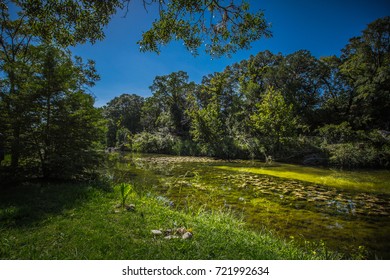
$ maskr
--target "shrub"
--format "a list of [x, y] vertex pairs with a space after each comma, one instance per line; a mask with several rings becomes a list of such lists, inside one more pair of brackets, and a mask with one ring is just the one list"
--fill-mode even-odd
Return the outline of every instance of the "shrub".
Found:
[[138, 134], [134, 135], [132, 145], [132, 150], [136, 152], [147, 153], [172, 153], [172, 148], [176, 140], [176, 137], [170, 134], [142, 132]]
[[344, 122], [338, 125], [330, 124], [329, 124], [322, 127], [318, 129], [318, 132], [321, 137], [323, 137], [324, 142], [328, 144], [332, 144], [343, 143], [351, 141], [354, 139], [355, 133], [352, 129], [348, 122]]
[[330, 164], [342, 167], [370, 167], [375, 166], [378, 160], [379, 153], [372, 145], [364, 143], [343, 143], [339, 144], [335, 144], [327, 145], [326, 148], [329, 154], [329, 162]]

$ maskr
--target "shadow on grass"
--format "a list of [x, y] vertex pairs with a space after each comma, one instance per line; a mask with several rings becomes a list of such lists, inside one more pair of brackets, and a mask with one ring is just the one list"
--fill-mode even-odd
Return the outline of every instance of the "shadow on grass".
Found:
[[101, 182], [86, 183], [74, 182], [65, 182], [29, 181], [31, 182], [17, 183], [14, 186], [0, 187], [0, 223], [1, 227], [15, 228], [22, 227], [29, 227], [34, 226], [49, 216], [59, 214], [65, 210], [74, 208], [91, 198], [95, 192], [93, 190], [98, 188], [108, 191], [108, 186]]

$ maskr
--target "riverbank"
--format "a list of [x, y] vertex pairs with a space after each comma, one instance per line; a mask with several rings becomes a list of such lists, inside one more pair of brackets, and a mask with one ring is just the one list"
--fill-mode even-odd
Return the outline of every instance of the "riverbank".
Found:
[[[151, 194], [140, 195], [132, 191], [127, 199], [127, 209], [118, 205], [121, 201], [120, 190], [101, 183], [92, 182], [87, 184], [33, 183], [20, 185], [7, 190], [1, 190], [0, 203], [0, 259], [208, 259], [336, 259], [342, 256], [329, 252], [323, 244], [306, 243], [299, 245], [292, 239], [286, 241], [269, 231], [257, 232], [247, 229], [243, 222], [228, 211], [178, 210]], [[179, 229], [188, 232], [186, 240], [178, 233]]]

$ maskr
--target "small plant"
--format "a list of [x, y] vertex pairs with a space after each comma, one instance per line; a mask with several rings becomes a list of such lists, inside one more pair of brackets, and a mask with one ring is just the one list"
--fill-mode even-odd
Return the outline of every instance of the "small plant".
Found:
[[121, 204], [122, 208], [125, 208], [126, 204], [126, 200], [127, 198], [133, 190], [133, 188], [131, 184], [127, 183], [120, 183], [119, 185], [121, 197]]

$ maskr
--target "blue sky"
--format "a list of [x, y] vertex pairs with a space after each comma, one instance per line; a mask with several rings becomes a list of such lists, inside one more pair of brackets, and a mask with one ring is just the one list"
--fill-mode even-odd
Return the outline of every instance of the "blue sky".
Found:
[[85, 44], [72, 49], [74, 54], [94, 60], [101, 79], [91, 90], [96, 97], [96, 106], [103, 106], [114, 97], [124, 93], [133, 93], [146, 97], [151, 95], [149, 88], [156, 75], [166, 75], [172, 72], [182, 70], [187, 72], [191, 80], [199, 83], [204, 75], [221, 71], [227, 66], [247, 58], [251, 55], [267, 49], [274, 53], [289, 54], [302, 49], [308, 50], [316, 57], [335, 55], [339, 55], [342, 48], [347, 44], [349, 39], [355, 36], [359, 36], [369, 23], [381, 17], [390, 15], [390, 5], [387, 0], [273, 0], [249, 1], [253, 10], [264, 10], [266, 20], [272, 24], [273, 37], [269, 39], [262, 39], [252, 44], [252, 49], [239, 51], [230, 58], [211, 59], [208, 55], [200, 52], [200, 56], [194, 57], [183, 47], [182, 42], [174, 42], [163, 48], [160, 55], [140, 52], [139, 47], [136, 43], [141, 37], [142, 31], [146, 31], [151, 25], [156, 15], [156, 10], [152, 7], [146, 12], [143, 7], [141, 0], [133, 0], [129, 7], [129, 12], [124, 19], [124, 10], [114, 16], [110, 23], [105, 29], [106, 38], [102, 41], [98, 42], [93, 45]]

